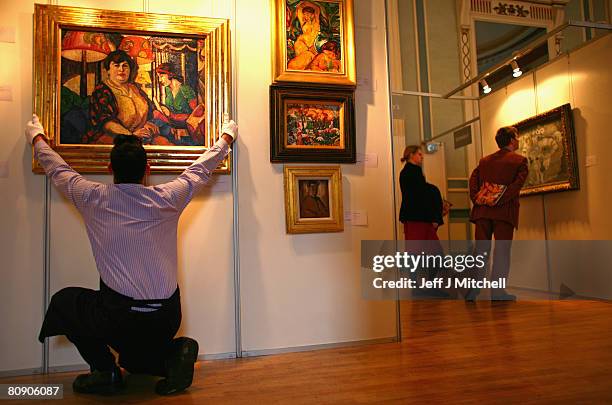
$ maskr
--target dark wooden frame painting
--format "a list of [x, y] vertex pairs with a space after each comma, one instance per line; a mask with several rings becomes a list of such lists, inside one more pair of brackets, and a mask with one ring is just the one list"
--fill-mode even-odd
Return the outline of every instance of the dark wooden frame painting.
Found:
[[546, 112], [514, 124], [519, 132], [519, 153], [527, 158], [529, 163], [529, 174], [526, 182], [521, 191], [521, 196], [579, 189], [579, 177], [576, 140], [573, 125], [572, 113], [570, 104], [566, 104]]
[[[271, 85], [270, 90], [270, 162], [275, 163], [302, 162], [319, 163], [356, 163], [356, 149], [354, 93], [352, 89], [324, 86], [297, 87], [289, 85]], [[297, 128], [293, 125], [296, 119], [296, 115], [304, 116], [308, 122]]]

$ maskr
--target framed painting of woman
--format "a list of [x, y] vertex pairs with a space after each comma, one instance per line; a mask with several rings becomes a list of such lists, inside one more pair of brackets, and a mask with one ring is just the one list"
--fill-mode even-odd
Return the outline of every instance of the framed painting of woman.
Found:
[[274, 82], [290, 82], [331, 84], [356, 86], [354, 43], [353, 0], [273, 0], [275, 24], [273, 40], [274, 64]]
[[[227, 20], [197, 17], [139, 13], [83, 8], [50, 6], [37, 4], [35, 8], [35, 73], [36, 93], [34, 109], [47, 129], [51, 145], [72, 167], [81, 172], [105, 172], [110, 148], [116, 135], [133, 135], [140, 138], [145, 146], [153, 172], [178, 172], [188, 166], [218, 138], [224, 113], [229, 112], [231, 89], [229, 79], [229, 25]], [[222, 172], [230, 172], [230, 162], [227, 158], [218, 169]], [[41, 171], [33, 161], [33, 171]]]

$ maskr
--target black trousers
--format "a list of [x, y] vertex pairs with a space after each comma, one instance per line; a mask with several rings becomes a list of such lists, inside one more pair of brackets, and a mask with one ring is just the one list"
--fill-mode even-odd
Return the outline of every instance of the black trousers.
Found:
[[[181, 320], [180, 294], [178, 288], [170, 298], [163, 300], [135, 300], [115, 292], [100, 281], [100, 290], [72, 287], [65, 288], [54, 294], [47, 310], [39, 336], [41, 344], [48, 336], [64, 335], [75, 345], [83, 358], [90, 366], [91, 370], [107, 371], [115, 368], [115, 359], [109, 347], [119, 353], [119, 365], [131, 373], [165, 376], [165, 359], [172, 340], [179, 328]], [[158, 308], [152, 312], [141, 312], [132, 308]]]

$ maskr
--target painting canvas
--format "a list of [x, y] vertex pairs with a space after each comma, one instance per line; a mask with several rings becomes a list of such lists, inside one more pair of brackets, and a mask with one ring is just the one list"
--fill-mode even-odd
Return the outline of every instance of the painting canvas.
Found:
[[203, 146], [206, 132], [205, 99], [205, 68], [204, 41], [191, 38], [178, 38], [166, 36], [136, 35], [118, 32], [101, 32], [66, 29], [61, 32], [61, 54], [60, 129], [59, 144], [112, 144], [115, 134], [138, 135], [145, 145], [190, 146]]
[[287, 70], [305, 70], [325, 72], [343, 73], [344, 67], [342, 63], [342, 34], [341, 30], [342, 12], [341, 3], [337, 1], [322, 1], [286, 0], [286, 15], [287, 19], [286, 36], [287, 40], [286, 51]]
[[[219, 138], [224, 113], [230, 113], [229, 24], [227, 20], [198, 17], [151, 14], [35, 4], [34, 72], [36, 86], [35, 109], [47, 131], [51, 145], [72, 167], [81, 172], [106, 172], [109, 152], [117, 135], [134, 135], [141, 139], [147, 152], [152, 172], [181, 172]], [[229, 157], [219, 167], [218, 172], [230, 173]], [[40, 173], [40, 167], [33, 160], [33, 170]]]
[[577, 189], [579, 188], [579, 181], [576, 151], [576, 141], [573, 129], [570, 104], [566, 104], [557, 108], [515, 124], [519, 132], [519, 148], [517, 152], [524, 156], [528, 159], [529, 173], [526, 181], [520, 195], [525, 195]]
[[313, 162], [336, 163], [355, 163], [355, 150], [354, 97], [352, 90], [348, 89], [324, 87], [297, 87], [281, 85], [273, 85], [270, 89], [271, 137], [271, 162]]
[[344, 112], [342, 103], [335, 102], [321, 103], [313, 102], [305, 100], [297, 101], [285, 101], [286, 133], [286, 148], [320, 148], [343, 149], [345, 146], [344, 138], [343, 117]]
[[354, 46], [352, 0], [274, 0], [276, 20], [275, 40], [275, 81], [304, 82], [355, 85]]
[[299, 192], [299, 218], [329, 218], [330, 214], [329, 207], [330, 207], [329, 192], [329, 180], [311, 179], [309, 180], [298, 180]]
[[285, 201], [286, 225], [287, 233], [305, 233], [338, 232], [343, 230], [342, 178], [340, 166], [285, 166], [284, 171]]

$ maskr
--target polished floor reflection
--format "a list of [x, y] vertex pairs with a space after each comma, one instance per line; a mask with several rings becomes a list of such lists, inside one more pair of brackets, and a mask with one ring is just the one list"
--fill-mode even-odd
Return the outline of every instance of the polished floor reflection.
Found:
[[194, 403], [248, 403], [252, 404], [285, 403], [454, 403], [612, 403], [612, 307], [611, 303], [588, 301], [541, 301], [509, 303], [478, 302], [470, 305], [460, 301], [437, 302], [419, 301], [402, 303], [402, 320], [404, 339], [401, 343], [380, 344], [242, 359], [199, 362], [193, 387], [188, 392], [164, 399], [153, 394], [154, 379], [140, 376], [129, 376], [127, 391], [118, 397], [92, 397], [72, 394], [70, 385], [76, 373], [1, 379], [0, 383], [64, 383], [66, 390], [63, 403]]

